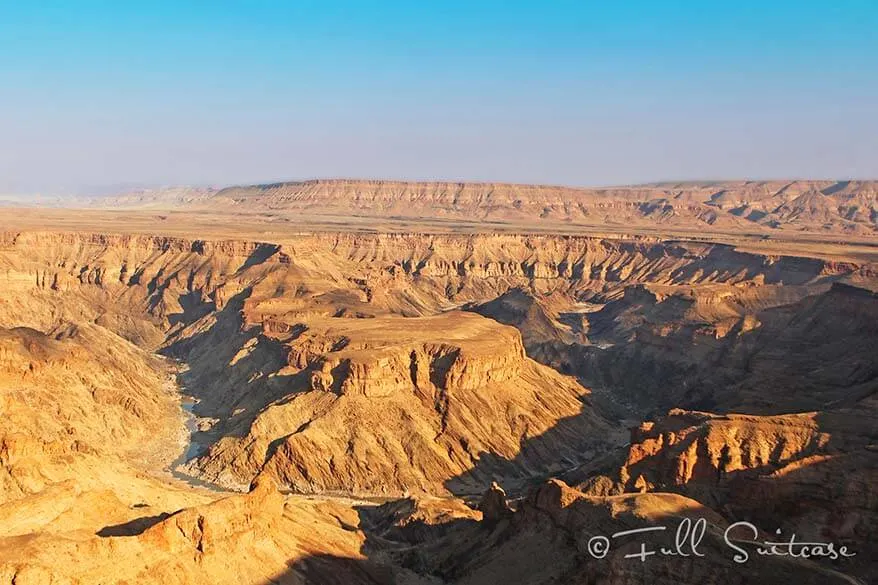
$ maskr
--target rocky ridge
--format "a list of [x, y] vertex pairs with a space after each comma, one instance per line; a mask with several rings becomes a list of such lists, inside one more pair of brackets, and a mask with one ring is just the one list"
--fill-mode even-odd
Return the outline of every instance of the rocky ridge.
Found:
[[675, 183], [603, 188], [580, 188], [556, 186], [453, 182], [413, 182], [321, 179], [312, 181], [229, 187], [203, 197], [175, 203], [198, 208], [315, 215], [350, 214], [368, 217], [399, 218], [463, 219], [468, 221], [611, 225], [630, 225], [747, 230], [785, 230], [865, 234], [875, 235], [876, 227], [876, 196], [878, 189], [874, 181], [748, 181]]

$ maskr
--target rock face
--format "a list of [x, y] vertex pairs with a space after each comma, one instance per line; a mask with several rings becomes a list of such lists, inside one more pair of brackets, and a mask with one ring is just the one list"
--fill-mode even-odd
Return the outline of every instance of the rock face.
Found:
[[710, 484], [718, 484], [730, 474], [738, 471], [779, 467], [788, 462], [824, 452], [831, 438], [830, 434], [820, 431], [815, 414], [763, 417], [739, 415], [722, 416], [686, 411], [673, 411], [659, 423], [647, 422], [632, 430], [628, 458], [620, 475], [628, 478], [625, 488], [649, 491], [658, 486], [683, 486], [692, 482]]
[[574, 327], [580, 338], [576, 343], [539, 341], [528, 346], [528, 353], [541, 362], [577, 375], [581, 383], [593, 389], [602, 405], [631, 417], [651, 417], [675, 407], [706, 411], [769, 414], [818, 410], [841, 404], [852, 404], [869, 393], [878, 371], [875, 348], [878, 298], [870, 289], [835, 282], [831, 285], [792, 287], [750, 287], [704, 286], [702, 292], [675, 287], [644, 285], [627, 287], [621, 296], [601, 306], [598, 310], [580, 315]]
[[94, 465], [103, 457], [142, 457], [162, 445], [153, 445], [157, 433], [176, 424], [179, 415], [171, 396], [162, 388], [164, 376], [150, 355], [104, 329], [86, 324], [73, 330], [65, 329], [51, 336], [28, 328], [0, 329], [0, 488], [0, 503], [21, 496], [38, 492], [51, 483], [75, 478], [88, 467], [78, 467], [73, 462]]
[[781, 181], [665, 184], [601, 189], [589, 189], [528, 185], [461, 183], [413, 183], [381, 181], [319, 180], [312, 181], [227, 188], [205, 196], [175, 203], [201, 208], [259, 210], [315, 215], [352, 214], [374, 217], [411, 217], [541, 223], [631, 224], [746, 229], [786, 229], [822, 231], [831, 230], [874, 234], [877, 186], [873, 181]]

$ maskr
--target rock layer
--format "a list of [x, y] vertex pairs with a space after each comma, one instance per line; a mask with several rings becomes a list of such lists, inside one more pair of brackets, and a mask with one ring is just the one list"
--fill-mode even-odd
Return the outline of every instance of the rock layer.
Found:
[[318, 180], [230, 188], [175, 204], [202, 208], [281, 212], [316, 215], [341, 214], [374, 217], [410, 217], [476, 220], [497, 222], [562, 223], [681, 226], [693, 228], [777, 229], [874, 233], [876, 229], [876, 183], [872, 181], [766, 181], [663, 184], [597, 189], [489, 183], [476, 183]]

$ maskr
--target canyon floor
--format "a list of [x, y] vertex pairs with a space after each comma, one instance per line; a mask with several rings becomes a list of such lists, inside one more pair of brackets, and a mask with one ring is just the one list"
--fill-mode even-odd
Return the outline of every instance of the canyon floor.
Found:
[[[874, 184], [797, 182], [666, 185], [584, 192], [548, 187], [418, 184], [337, 181], [139, 194], [77, 209], [1, 208], [0, 250], [0, 584], [536, 584], [852, 583], [878, 582], [878, 242]], [[783, 544], [770, 556], [756, 543], [788, 541], [832, 543], [835, 558]], [[679, 548], [678, 526], [694, 528]]]

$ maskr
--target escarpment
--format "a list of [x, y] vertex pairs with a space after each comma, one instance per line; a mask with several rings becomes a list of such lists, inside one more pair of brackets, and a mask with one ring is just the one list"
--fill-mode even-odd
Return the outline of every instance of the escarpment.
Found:
[[229, 210], [312, 216], [351, 215], [375, 218], [414, 218], [440, 220], [490, 221], [495, 224], [525, 222], [531, 226], [543, 224], [628, 225], [746, 230], [875, 233], [876, 187], [875, 181], [745, 181], [662, 184], [595, 189], [542, 185], [524, 185], [491, 183], [324, 180], [231, 187], [179, 204], [200, 209]]
[[647, 239], [615, 240], [582, 237], [508, 236], [351, 235], [305, 235], [275, 244], [252, 242], [211, 242], [153, 237], [34, 233], [5, 234], [2, 255], [4, 289], [21, 294], [39, 292], [49, 306], [81, 300], [80, 310], [110, 309], [115, 302], [129, 303], [164, 327], [192, 319], [193, 312], [214, 303], [221, 305], [259, 282], [265, 290], [256, 294], [289, 302], [304, 298], [320, 306], [346, 310], [358, 300], [372, 310], [406, 314], [428, 314], [450, 302], [485, 301], [518, 285], [541, 292], [558, 289], [575, 295], [620, 290], [627, 284], [646, 283], [680, 286], [720, 283], [736, 286], [771, 284], [803, 285], [831, 277], [836, 279], [856, 274], [863, 265], [834, 263], [829, 272], [828, 261], [788, 257], [777, 258], [739, 252], [728, 246], [662, 242]]

